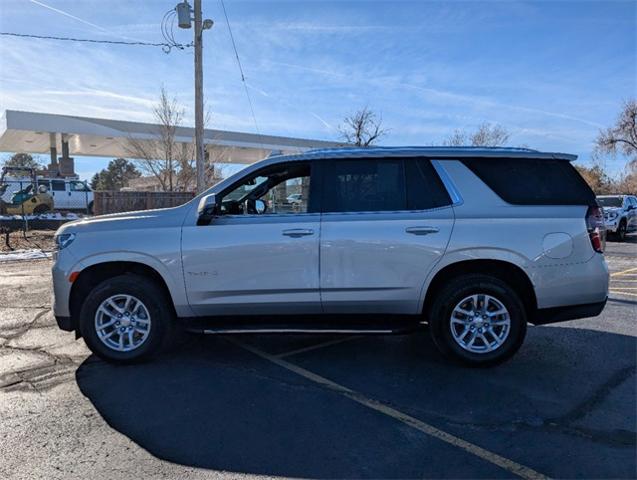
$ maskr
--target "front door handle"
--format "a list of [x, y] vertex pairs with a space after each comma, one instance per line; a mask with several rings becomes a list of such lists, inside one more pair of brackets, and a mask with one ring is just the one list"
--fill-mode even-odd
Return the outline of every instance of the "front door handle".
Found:
[[314, 230], [310, 229], [287, 229], [289, 230], [285, 230], [281, 233], [285, 236], [288, 236], [293, 238], [297, 238], [305, 236], [313, 235], [314, 234]]
[[435, 233], [439, 232], [439, 228], [438, 227], [428, 226], [417, 226], [415, 227], [409, 227], [405, 229], [406, 233], [417, 235], [426, 235]]

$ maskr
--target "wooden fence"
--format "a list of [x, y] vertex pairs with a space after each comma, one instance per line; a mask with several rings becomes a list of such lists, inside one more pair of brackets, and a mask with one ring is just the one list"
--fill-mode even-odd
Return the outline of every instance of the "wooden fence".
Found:
[[195, 194], [192, 192], [156, 192], [114, 191], [94, 191], [94, 214], [98, 215], [131, 211], [155, 209], [177, 206], [185, 203], [193, 198]]

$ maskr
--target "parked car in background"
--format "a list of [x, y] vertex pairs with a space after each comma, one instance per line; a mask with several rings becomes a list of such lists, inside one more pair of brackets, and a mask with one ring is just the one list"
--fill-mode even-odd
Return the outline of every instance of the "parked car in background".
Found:
[[53, 198], [55, 210], [74, 211], [80, 211], [89, 213], [93, 213], [93, 205], [94, 197], [93, 192], [86, 182], [77, 179], [59, 178], [38, 178], [38, 185], [44, 185]]
[[608, 234], [613, 235], [618, 241], [623, 241], [627, 233], [637, 231], [637, 197], [630, 195], [603, 195], [597, 197], [597, 201], [604, 211], [604, 220], [606, 228]]
[[[228, 178], [181, 207], [99, 217], [63, 225], [56, 234], [57, 250], [53, 267], [54, 311], [60, 329], [77, 332], [95, 354], [114, 362], [132, 362], [150, 357], [169, 339], [176, 323], [200, 333], [393, 333], [416, 329], [427, 323], [435, 346], [447, 357], [472, 365], [491, 365], [508, 359], [521, 347], [529, 322], [537, 325], [599, 315], [607, 300], [609, 274], [602, 252], [603, 217], [593, 192], [571, 164], [576, 156], [517, 148], [373, 148], [312, 151], [301, 155], [269, 157]], [[298, 192], [298, 185], [304, 186], [299, 205], [292, 209], [276, 200]]]
[[302, 200], [302, 194], [300, 193], [294, 193], [290, 195], [287, 198], [288, 203], [293, 204], [301, 204]]

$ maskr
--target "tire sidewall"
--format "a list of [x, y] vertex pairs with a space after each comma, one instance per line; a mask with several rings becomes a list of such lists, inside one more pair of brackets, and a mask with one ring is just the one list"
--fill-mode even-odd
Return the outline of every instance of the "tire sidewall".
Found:
[[617, 237], [619, 241], [624, 241], [626, 234], [627, 226], [626, 228], [626, 223], [622, 220], [619, 225], [617, 233]]
[[[106, 360], [121, 363], [130, 363], [144, 360], [149, 358], [160, 350], [170, 319], [168, 314], [169, 310], [162, 299], [164, 294], [154, 283], [143, 277], [135, 275], [124, 275], [103, 281], [90, 292], [83, 304], [80, 311], [80, 332], [90, 350], [97, 355]], [[95, 327], [95, 319], [96, 311], [103, 301], [112, 296], [119, 294], [132, 295], [139, 299], [146, 307], [151, 319], [150, 333], [145, 342], [133, 351], [123, 352], [112, 350], [99, 339]]]
[[[523, 305], [518, 296], [513, 289], [497, 278], [480, 275], [462, 277], [445, 288], [431, 310], [430, 329], [434, 342], [441, 352], [446, 356], [471, 366], [488, 366], [503, 362], [512, 356], [520, 347], [526, 334], [526, 313]], [[473, 353], [462, 348], [452, 336], [450, 324], [453, 310], [458, 303], [465, 298], [475, 294], [487, 294], [495, 298], [507, 308], [510, 316], [510, 332], [503, 345], [493, 352], [483, 353]]]

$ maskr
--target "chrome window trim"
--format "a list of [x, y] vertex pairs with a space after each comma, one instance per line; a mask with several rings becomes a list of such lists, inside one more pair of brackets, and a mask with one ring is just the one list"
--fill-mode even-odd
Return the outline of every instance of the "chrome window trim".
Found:
[[440, 160], [432, 159], [431, 163], [438, 174], [446, 189], [451, 199], [452, 203], [451, 205], [454, 206], [460, 205], [464, 203], [459, 191], [455, 185], [446, 171]]

